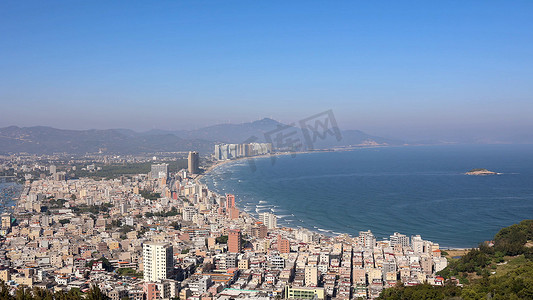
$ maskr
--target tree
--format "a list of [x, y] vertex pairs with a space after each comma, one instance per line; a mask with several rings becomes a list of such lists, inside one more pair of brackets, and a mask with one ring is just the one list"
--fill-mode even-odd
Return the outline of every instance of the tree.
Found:
[[9, 291], [10, 289], [9, 287], [4, 281], [0, 281], [0, 299], [10, 300], [15, 299], [10, 295]]
[[30, 291], [27, 287], [23, 286], [19, 286], [16, 291], [15, 295], [15, 299], [18, 300], [32, 300], [33, 298]]
[[53, 293], [50, 291], [46, 289], [42, 289], [40, 288], [34, 287], [32, 291], [33, 297], [36, 300], [54, 300]]
[[100, 288], [96, 285], [93, 285], [89, 291], [87, 293], [86, 300], [110, 300], [110, 298], [101, 292]]
[[176, 222], [172, 222], [170, 225], [172, 228], [173, 226], [173, 229], [177, 230], [181, 229], [181, 224], [179, 222], [175, 221]]
[[220, 244], [227, 244], [228, 238], [228, 236], [227, 235], [223, 235], [221, 236], [220, 236], [216, 238], [216, 242]]

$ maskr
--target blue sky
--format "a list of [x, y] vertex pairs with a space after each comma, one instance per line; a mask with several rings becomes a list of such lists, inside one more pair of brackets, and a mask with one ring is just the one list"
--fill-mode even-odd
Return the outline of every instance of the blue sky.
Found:
[[174, 129], [194, 128], [224, 122], [243, 122], [270, 117], [287, 123], [332, 108], [342, 129], [359, 129], [372, 133], [396, 137], [415, 138], [469, 136], [496, 139], [509, 134], [528, 135], [533, 125], [533, 1], [140, 1], [1, 1], [0, 6], [0, 91], [1, 111], [0, 126], [17, 125], [22, 126], [45, 125], [62, 128], [85, 129], [91, 128]]

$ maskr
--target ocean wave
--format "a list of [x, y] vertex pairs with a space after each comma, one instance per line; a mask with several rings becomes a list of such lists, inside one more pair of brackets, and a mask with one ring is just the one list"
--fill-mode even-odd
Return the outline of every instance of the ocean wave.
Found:
[[277, 208], [274, 206], [275, 207], [271, 208], [272, 212], [276, 213], [277, 212], [283, 212], [286, 210]]
[[291, 217], [291, 215], [277, 215], [278, 219], [283, 219], [284, 218]]

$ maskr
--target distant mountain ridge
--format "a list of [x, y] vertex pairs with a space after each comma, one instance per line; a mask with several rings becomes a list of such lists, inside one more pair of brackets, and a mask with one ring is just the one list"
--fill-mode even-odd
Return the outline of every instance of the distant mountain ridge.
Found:
[[[95, 153], [101, 150], [105, 153], [124, 154], [134, 154], [160, 152], [171, 152], [195, 150], [205, 153], [212, 153], [216, 143], [241, 143], [254, 141], [263, 142], [268, 141], [268, 136], [275, 137], [276, 133], [281, 129], [297, 133], [303, 145], [307, 145], [299, 127], [288, 127], [284, 124], [269, 118], [265, 118], [257, 121], [238, 124], [220, 124], [193, 130], [170, 131], [164, 130], [152, 130], [145, 132], [137, 132], [128, 129], [82, 130], [67, 130], [43, 126], [27, 127], [10, 126], [0, 129], [0, 154], [15, 153], [46, 154], [59, 153], [80, 154]], [[341, 131], [342, 138], [339, 142], [333, 135], [327, 135], [325, 139], [317, 139], [313, 144], [313, 149], [323, 149], [337, 147], [372, 145], [399, 145], [403, 142], [370, 135], [357, 130]]]

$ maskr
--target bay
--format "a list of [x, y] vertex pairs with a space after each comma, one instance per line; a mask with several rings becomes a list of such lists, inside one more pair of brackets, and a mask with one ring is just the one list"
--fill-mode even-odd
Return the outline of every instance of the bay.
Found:
[[[241, 160], [222, 165], [214, 169], [203, 180], [212, 189], [222, 194], [229, 193], [235, 194], [239, 207], [254, 215], [268, 210], [278, 215], [280, 226], [303, 227], [324, 233], [357, 235], [360, 230], [371, 230], [378, 238], [384, 238], [395, 232], [411, 235], [419, 234], [425, 239], [439, 243], [443, 247], [473, 247], [486, 240], [490, 240], [499, 229], [526, 219], [533, 219], [533, 145], [441, 145], [437, 146], [421, 146], [365, 148], [352, 151], [311, 153]], [[490, 176], [468, 176], [463, 174], [472, 168], [485, 168], [502, 174]]]

